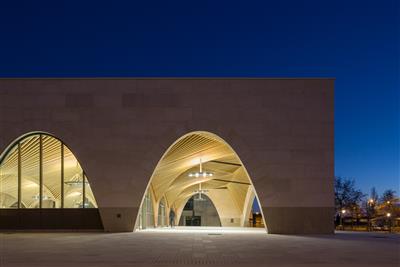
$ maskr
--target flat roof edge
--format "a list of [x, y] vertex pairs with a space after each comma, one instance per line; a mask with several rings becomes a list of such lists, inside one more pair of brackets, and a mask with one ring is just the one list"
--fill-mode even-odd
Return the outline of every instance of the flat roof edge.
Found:
[[0, 77], [0, 81], [3, 80], [336, 80], [336, 77]]

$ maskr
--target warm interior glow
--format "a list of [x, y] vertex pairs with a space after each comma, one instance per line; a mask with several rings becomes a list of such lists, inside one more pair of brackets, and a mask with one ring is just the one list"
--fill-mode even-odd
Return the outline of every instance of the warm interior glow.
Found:
[[[146, 193], [154, 210], [151, 214], [155, 218], [150, 220], [156, 224], [158, 215], [158, 207], [161, 199], [165, 199], [167, 215], [171, 209], [175, 210], [177, 222], [186, 203], [194, 194], [205, 194], [213, 203], [217, 209], [222, 227], [248, 227], [253, 202], [256, 197], [256, 193], [245, 168], [236, 153], [224, 140], [213, 134], [206, 132], [195, 132], [186, 135], [174, 143], [166, 152], [158, 164], [152, 176]], [[143, 212], [138, 217], [136, 228], [144, 228], [143, 217], [149, 217], [147, 212], [145, 216]]]
[[67, 197], [74, 197], [82, 195], [82, 193], [80, 192], [72, 192], [68, 194]]
[[252, 228], [246, 227], [248, 228], [238, 227], [190, 227], [176, 226], [178, 227], [170, 228], [152, 228], [144, 229], [145, 232], [158, 233], [192, 233], [197, 234], [195, 233], [208, 234], [261, 234], [265, 234], [267, 229], [263, 228]]
[[[78, 161], [68, 147], [55, 137], [42, 133], [30, 134], [16, 141], [8, 152], [0, 160], [0, 207], [5, 208], [24, 208], [40, 208], [40, 176], [42, 172], [42, 199], [41, 204], [42, 208], [62, 208], [62, 196], [64, 193], [64, 208], [97, 207], [91, 188]], [[64, 192], [61, 192], [62, 188], [61, 181], [62, 173], [64, 178]], [[20, 196], [18, 196], [18, 179], [21, 185]], [[85, 186], [85, 200], [82, 198], [83, 186]]]

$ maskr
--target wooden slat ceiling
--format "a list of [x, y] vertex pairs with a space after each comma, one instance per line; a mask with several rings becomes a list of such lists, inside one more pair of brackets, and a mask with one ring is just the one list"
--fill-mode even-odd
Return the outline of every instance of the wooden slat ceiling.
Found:
[[[38, 203], [34, 196], [39, 196], [39, 166], [40, 162], [39, 149], [40, 139], [39, 134], [27, 137], [20, 141], [21, 147], [21, 183], [22, 187], [21, 194], [21, 201], [25, 207], [33, 207]], [[61, 195], [61, 147], [63, 144], [57, 139], [51, 136], [46, 135], [42, 135], [43, 159], [43, 195], [50, 199], [60, 201]], [[8, 202], [17, 201], [18, 195], [18, 146], [16, 143], [6, 156], [0, 166], [0, 199], [8, 199]], [[77, 160], [71, 151], [64, 145], [64, 173], [65, 181], [73, 181], [82, 180], [82, 170]], [[78, 190], [67, 185], [65, 187], [65, 197]], [[89, 191], [87, 195], [93, 203], [95, 203], [94, 196], [88, 187]], [[0, 204], [4, 206], [3, 200]]]
[[[199, 183], [202, 183], [202, 188], [210, 190], [232, 190], [232, 193], [238, 194], [237, 198], [241, 200], [245, 197], [250, 181], [242, 166], [240, 161], [235, 152], [222, 140], [217, 137], [207, 133], [198, 132], [189, 135], [176, 142], [169, 150], [159, 163], [152, 177], [150, 185], [157, 204], [160, 199], [165, 198], [170, 206], [180, 202], [185, 199], [194, 194], [194, 191], [198, 189]], [[214, 173], [213, 177], [201, 178], [187, 177], [190, 172], [199, 171], [199, 164], [201, 158], [203, 165], [203, 170]], [[234, 183], [236, 186], [229, 186]]]

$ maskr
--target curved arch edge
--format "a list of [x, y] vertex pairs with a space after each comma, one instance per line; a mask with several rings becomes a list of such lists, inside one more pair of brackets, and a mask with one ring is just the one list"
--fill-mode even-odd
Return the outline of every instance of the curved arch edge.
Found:
[[[174, 141], [163, 154], [153, 171], [146, 188], [146, 193], [149, 189], [149, 187], [152, 183], [156, 172], [162, 162], [166, 157], [175, 145], [179, 143], [182, 140], [192, 135], [198, 134], [207, 136], [209, 138], [216, 140], [220, 142], [229, 148], [233, 153], [235, 157], [240, 163], [245, 173], [248, 180], [249, 180], [250, 184], [249, 188], [251, 188], [254, 193], [253, 194], [254, 199], [256, 199], [259, 205], [258, 196], [252, 181], [244, 165], [239, 156], [229, 143], [228, 143], [221, 137], [213, 133], [206, 131], [192, 131], [185, 134]], [[246, 210], [240, 214], [240, 227], [245, 225], [244, 221], [250, 212], [248, 208], [242, 208]], [[260, 211], [265, 229], [268, 232], [267, 224], [264, 215], [263, 210], [263, 206], [262, 208], [260, 204]], [[135, 222], [135, 230], [137, 230], [139, 214], [142, 206], [145, 193], [142, 198], [142, 199]], [[160, 199], [166, 196], [161, 194]], [[245, 205], [248, 205], [249, 200], [248, 199]], [[217, 211], [219, 209], [216, 207]], [[190, 197], [185, 198], [189, 199]], [[246, 196], [247, 199], [247, 193]]]

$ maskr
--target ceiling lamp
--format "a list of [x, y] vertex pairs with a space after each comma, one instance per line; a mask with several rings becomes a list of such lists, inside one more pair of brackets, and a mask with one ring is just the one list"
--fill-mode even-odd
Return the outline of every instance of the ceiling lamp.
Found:
[[202, 161], [200, 158], [199, 172], [192, 172], [188, 174], [189, 177], [193, 177], [197, 178], [201, 177], [205, 178], [208, 177], [212, 177], [213, 175], [213, 173], [211, 172], [203, 171], [202, 166]]
[[206, 193], [209, 191], [206, 189], [202, 189], [201, 183], [199, 183], [199, 189], [194, 191], [196, 193], [198, 193], [198, 197], [196, 198], [195, 196], [194, 200], [196, 200], [203, 201], [207, 199], [203, 198], [202, 199], [202, 194]]
[[[199, 172], [192, 172], [187, 175], [190, 177], [201, 178], [212, 177], [213, 175], [213, 173], [211, 172], [203, 171], [202, 166], [202, 161], [200, 157], [200, 159]], [[207, 190], [202, 189], [202, 184], [200, 181], [199, 185], [199, 189], [194, 191], [197, 195], [198, 193], [198, 197], [195, 197], [194, 200], [196, 200], [203, 201], [207, 199], [203, 198], [202, 199], [202, 194], [203, 194], [209, 191]]]

